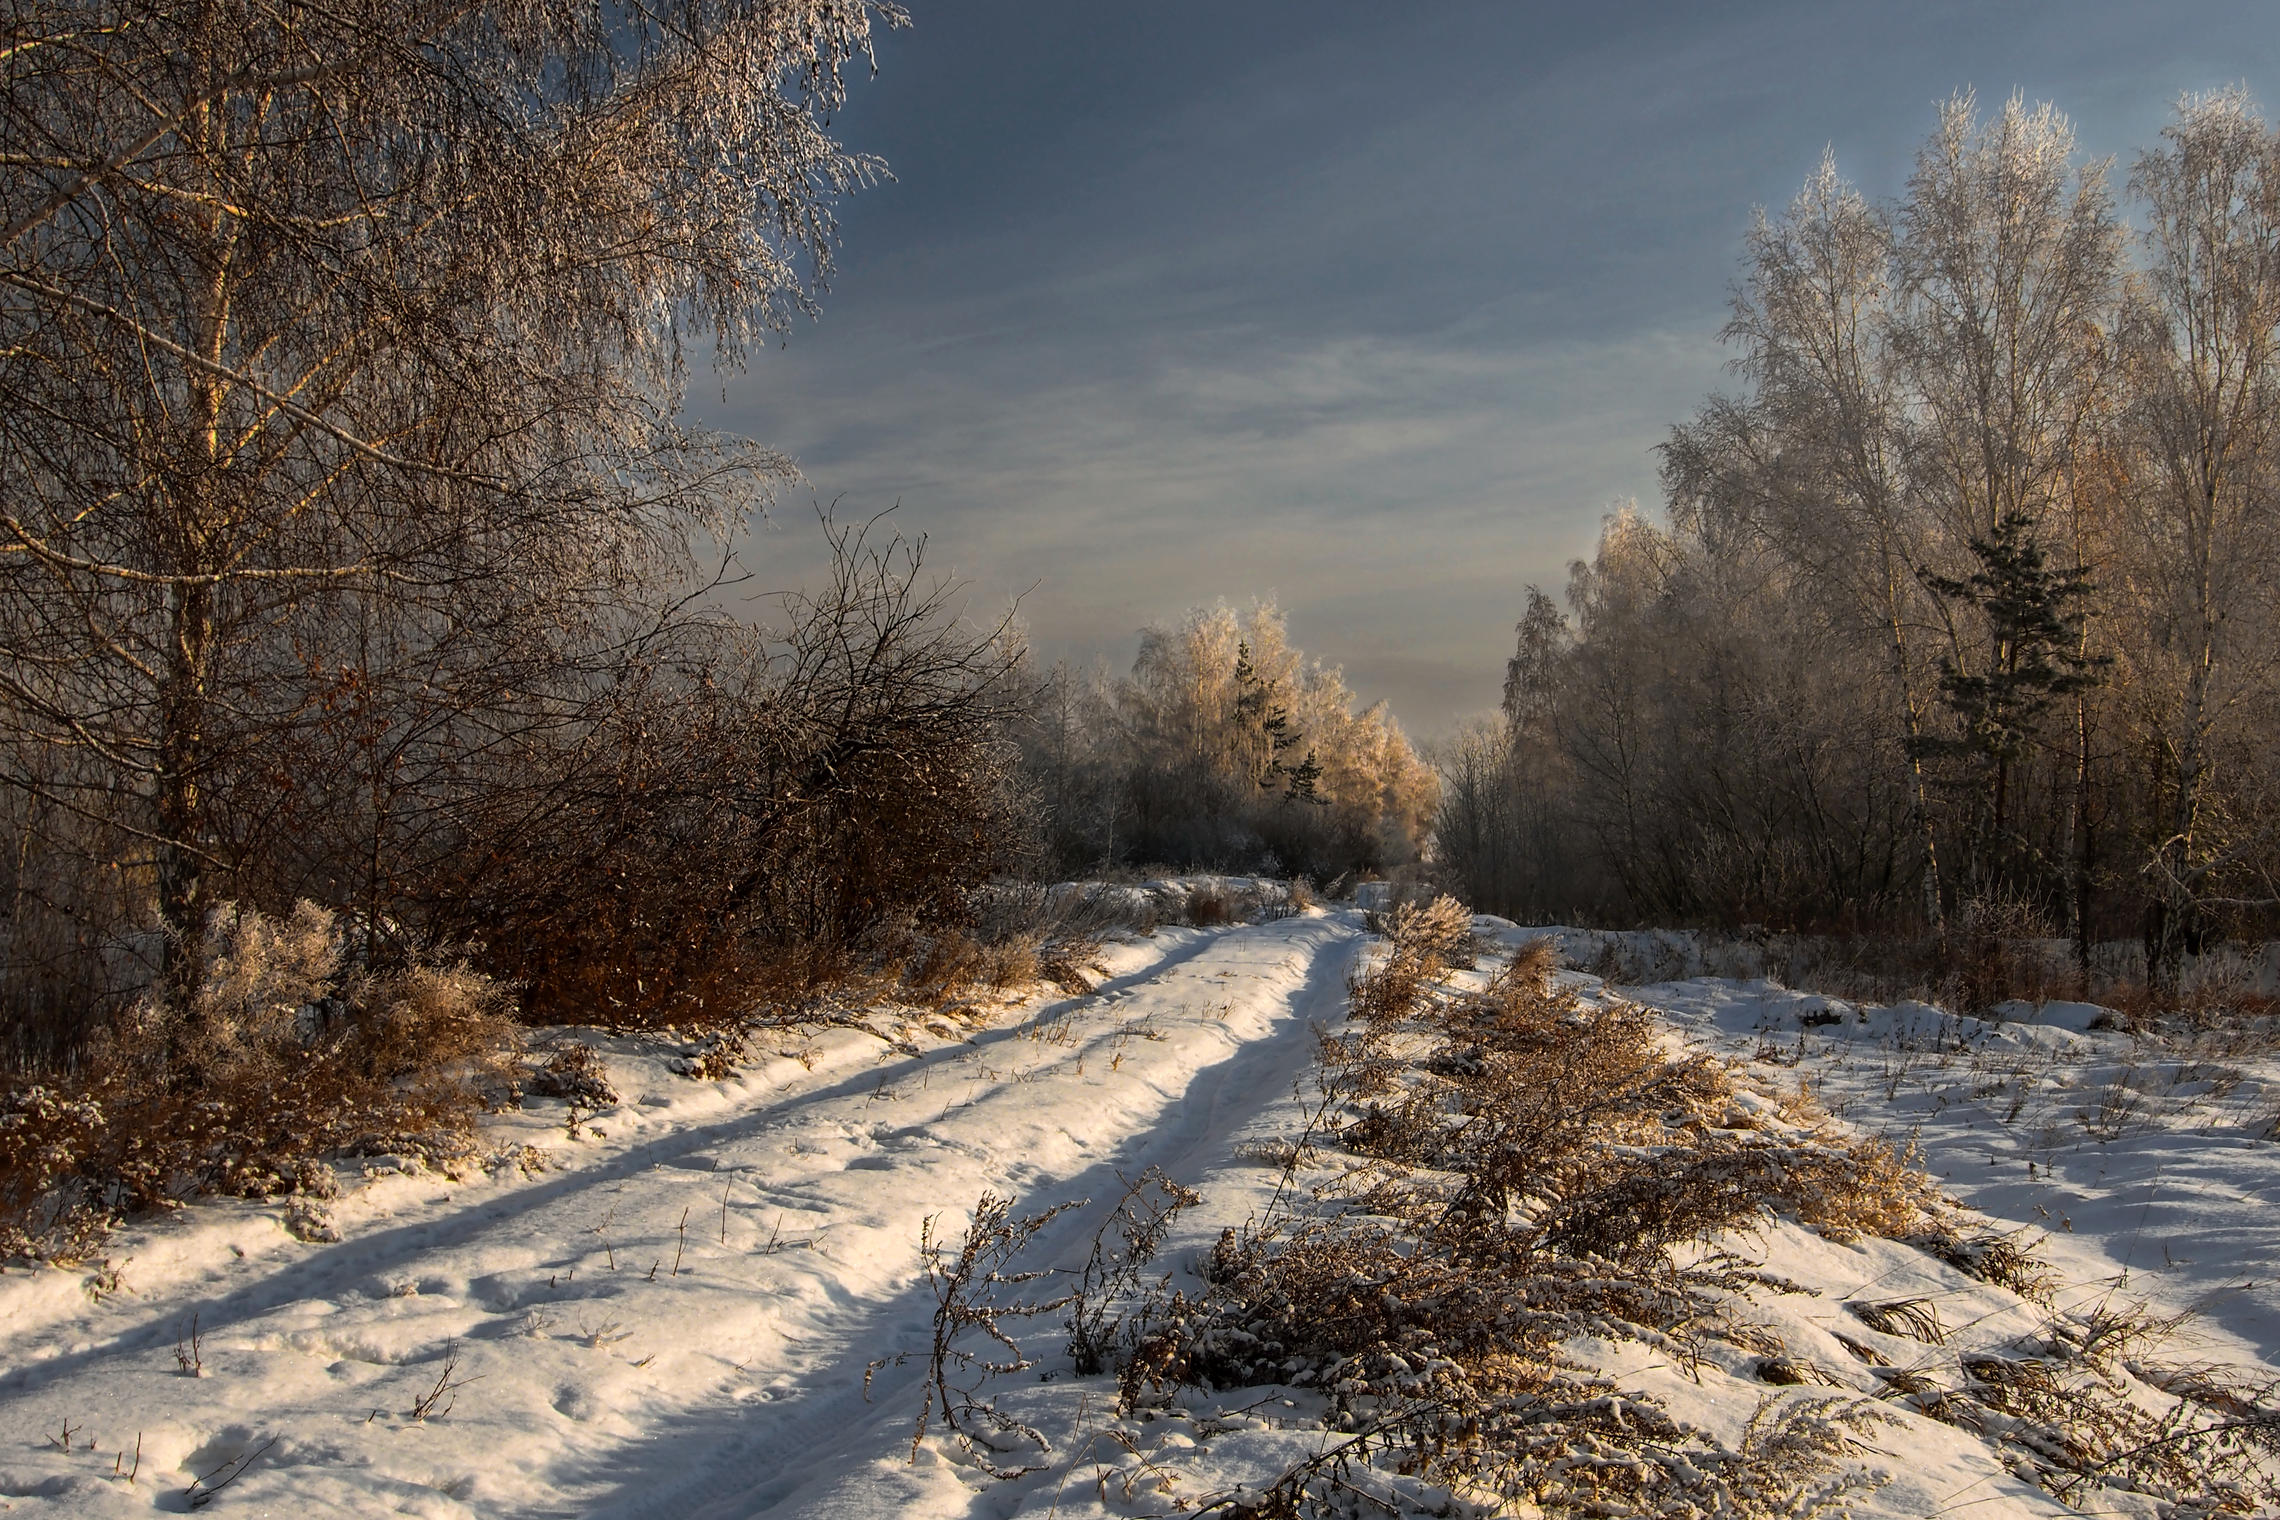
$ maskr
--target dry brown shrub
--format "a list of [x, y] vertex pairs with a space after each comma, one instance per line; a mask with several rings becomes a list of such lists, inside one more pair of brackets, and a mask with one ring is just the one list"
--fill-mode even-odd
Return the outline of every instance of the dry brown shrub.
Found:
[[1404, 902], [1385, 915], [1369, 914], [1370, 926], [1387, 936], [1386, 952], [1349, 980], [1350, 1006], [1354, 1016], [1371, 1026], [1385, 1026], [1408, 1018], [1416, 1010], [1427, 989], [1443, 981], [1452, 970], [1472, 965], [1475, 951], [1469, 909], [1445, 895], [1425, 906]]
[[1782, 1204], [1829, 1239], [1845, 1242], [1865, 1236], [1899, 1239], [1911, 1237], [1940, 1211], [1945, 1201], [1922, 1168], [1913, 1142], [1903, 1149], [1875, 1136], [1784, 1148], [1787, 1174], [1770, 1192]]
[[933, 936], [922, 951], [906, 966], [903, 977], [906, 988], [923, 1002], [942, 1002], [984, 980], [985, 948], [961, 931], [951, 930]]
[[1041, 948], [1037, 972], [1042, 979], [1073, 996], [1081, 996], [1093, 991], [1092, 976], [1104, 974], [1100, 959], [1101, 943], [1096, 939], [1065, 939], [1048, 943]]
[[[1373, 1085], [1399, 1087], [1398, 1096], [1372, 1102], [1346, 1134], [1367, 1155], [1428, 1165], [1464, 1178], [1447, 1202], [1457, 1216], [1493, 1221], [1519, 1209], [1558, 1250], [1594, 1255], [1652, 1254], [1780, 1208], [1840, 1239], [1864, 1233], [1896, 1235], [1922, 1228], [1938, 1196], [1905, 1157], [1880, 1141], [1835, 1143], [1807, 1132], [1789, 1137], [1768, 1134], [1736, 1106], [1726, 1069], [1704, 1057], [1669, 1053], [1652, 1012], [1625, 1002], [1590, 1005], [1556, 985], [1548, 948], [1532, 945], [1495, 974], [1482, 992], [1440, 998], [1427, 1021], [1432, 1042], [1416, 1059], [1411, 1080], [1394, 1085], [1381, 1069]], [[1357, 990], [1357, 1012], [1367, 1019], [1393, 1003], [1366, 984]]]
[[985, 946], [981, 972], [981, 981], [994, 991], [1003, 992], [1032, 984], [1039, 979], [1041, 963], [1040, 945], [1032, 939], [1021, 939]]
[[1407, 901], [1396, 904], [1388, 914], [1369, 916], [1380, 921], [1372, 924], [1398, 947], [1431, 964], [1446, 968], [1467, 968], [1473, 964], [1476, 948], [1472, 933], [1470, 909], [1453, 897], [1443, 895], [1423, 904]]
[[515, 1092], [518, 1033], [504, 989], [460, 963], [378, 973], [342, 970], [330, 916], [305, 904], [283, 923], [249, 910], [218, 915], [208, 939], [210, 959], [196, 996], [180, 1010], [146, 999], [100, 1038], [77, 1073], [17, 1085], [0, 1097], [0, 1256], [66, 1261], [85, 1257], [119, 1219], [203, 1193], [263, 1196], [291, 1192], [313, 1175], [316, 1158], [345, 1151], [408, 1153], [445, 1161], [468, 1151], [478, 1115]]
[[1869, 1481], [1839, 1464], [1860, 1451], [1859, 1426], [1877, 1415], [1857, 1404], [1801, 1402], [1761, 1411], [1739, 1448], [1724, 1449], [1606, 1381], [1576, 1370], [1562, 1348], [1579, 1333], [1639, 1338], [1690, 1364], [1719, 1298], [1755, 1279], [1728, 1264], [1627, 1274], [1586, 1258], [1466, 1258], [1417, 1228], [1377, 1220], [1294, 1228], [1280, 1238], [1222, 1239], [1206, 1300], [1168, 1304], [1124, 1370], [1127, 1400], [1144, 1400], [1152, 1387], [1182, 1384], [1227, 1387], [1280, 1383], [1320, 1389], [1330, 1400], [1329, 1429], [1352, 1436], [1338, 1484], [1315, 1462], [1294, 1466], [1247, 1513], [1293, 1516], [1326, 1513], [1369, 1465], [1426, 1476], [1481, 1498], [1526, 1500], [1550, 1512], [1583, 1514], [1754, 1515], [1823, 1513]]
[[[1354, 1026], [1322, 1040], [1325, 1118], [1309, 1138], [1337, 1141], [1360, 1160], [1339, 1186], [1346, 1212], [1304, 1220], [1284, 1215], [1223, 1237], [1208, 1266], [1209, 1293], [1166, 1305], [1124, 1372], [1128, 1402], [1166, 1385], [1283, 1383], [1320, 1388], [1331, 1400], [1330, 1428], [1355, 1435], [1342, 1481], [1368, 1462], [1426, 1475], [1482, 1497], [1523, 1499], [1557, 1513], [1810, 1514], [1835, 1506], [1868, 1481], [1844, 1466], [1871, 1411], [1859, 1403], [1799, 1401], [1762, 1412], [1739, 1448], [1722, 1447], [1574, 1365], [1565, 1349], [1576, 1336], [1636, 1340], [1689, 1367], [1733, 1328], [1736, 1296], [1793, 1288], [1732, 1255], [1678, 1249], [1784, 1210], [1832, 1231], [1921, 1228], [1929, 1190], [1888, 1147], [1845, 1148], [1807, 1132], [1732, 1128], [1737, 1095], [1723, 1066], [1667, 1049], [1653, 1014], [1626, 1003], [1588, 1004], [1556, 982], [1549, 946], [1530, 946], [1476, 991], [1449, 991], [1446, 972], [1470, 947], [1470, 916], [1446, 900], [1389, 914], [1387, 950], [1353, 982]], [[1333, 1494], [1324, 1471], [1301, 1463], [1279, 1485], [1278, 1515], [1322, 1512]]]
[[1002, 994], [1034, 984], [1042, 978], [1045, 955], [1040, 939], [1034, 933], [1018, 933], [989, 943], [963, 931], [952, 929], [938, 933], [904, 966], [903, 991], [919, 1003], [939, 1005], [985, 991]]
[[830, 978], [848, 991], [870, 982], [881, 994], [935, 1006], [985, 993], [1008, 994], [1046, 982], [1074, 996], [1090, 992], [1105, 939], [1111, 934], [1152, 932], [1158, 917], [1149, 896], [1096, 884], [1050, 888], [1020, 883], [993, 883], [968, 895], [959, 924], [940, 925], [925, 935], [910, 927], [873, 936], [873, 945]]
[[1189, 925], [1196, 927], [1214, 927], [1231, 922], [1235, 916], [1235, 909], [1230, 894], [1215, 885], [1196, 888], [1188, 894], [1185, 904], [1185, 916]]

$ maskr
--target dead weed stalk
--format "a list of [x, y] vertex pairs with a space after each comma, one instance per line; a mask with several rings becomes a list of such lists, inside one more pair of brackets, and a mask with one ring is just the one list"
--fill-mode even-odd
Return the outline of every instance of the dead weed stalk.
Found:
[[[1032, 1447], [1041, 1457], [1051, 1450], [1045, 1436], [1033, 1427], [1002, 1412], [979, 1392], [987, 1380], [1034, 1367], [1008, 1332], [1006, 1323], [1060, 1312], [1075, 1303], [1074, 1293], [1039, 1299], [1022, 1296], [1022, 1289], [1054, 1275], [1051, 1269], [1010, 1270], [1014, 1261], [1046, 1225], [1082, 1202], [1065, 1203], [1028, 1216], [1015, 1216], [1011, 1200], [985, 1190], [977, 1202], [965, 1237], [952, 1248], [937, 1235], [937, 1215], [922, 1224], [920, 1252], [936, 1301], [921, 1407], [914, 1424], [911, 1454], [914, 1461], [937, 1417], [981, 1468], [998, 1478], [1018, 1477], [1037, 1470], [1039, 1464], [1001, 1462], [1006, 1453]], [[879, 1368], [904, 1362], [908, 1354], [873, 1363], [865, 1375], [866, 1392]], [[977, 1351], [968, 1338], [977, 1331], [986, 1347]]]

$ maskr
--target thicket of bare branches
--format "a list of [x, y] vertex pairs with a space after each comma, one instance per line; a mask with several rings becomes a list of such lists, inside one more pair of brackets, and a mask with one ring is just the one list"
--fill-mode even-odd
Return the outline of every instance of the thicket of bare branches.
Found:
[[1756, 225], [1726, 332], [1744, 388], [1711, 401], [1664, 446], [1667, 523], [1626, 511], [1609, 520], [1594, 558], [1572, 566], [1564, 603], [1531, 590], [1500, 723], [1469, 735], [1451, 754], [1440, 855], [1485, 907], [1531, 915], [1760, 923], [1798, 929], [1902, 928], [1944, 937], [2069, 934], [2079, 943], [2140, 935], [2157, 984], [2210, 937], [2270, 933], [2280, 906], [2280, 775], [2265, 737], [2280, 714], [2280, 575], [2274, 507], [2280, 440], [2280, 139], [2238, 92], [2191, 99], [2127, 176], [2143, 225], [2126, 226], [2105, 164], [2082, 162], [2064, 118], [2014, 100], [1991, 114], [1952, 100], [1895, 203], [1870, 203], [1825, 163], [1787, 210]]
[[329, 927], [324, 974], [273, 1034], [318, 1058], [324, 1005], [401, 1011], [372, 987], [461, 962], [487, 1014], [632, 1023], [738, 1013], [767, 987], [827, 976], [919, 924], [963, 913], [966, 892], [1025, 845], [1005, 731], [1030, 700], [1011, 627], [970, 627], [916, 545], [875, 528], [835, 528], [831, 574], [752, 622], [731, 616], [734, 533], [794, 475], [779, 454], [678, 420], [691, 355], [734, 366], [751, 340], [810, 308], [831, 261], [834, 201], [879, 172], [825, 128], [893, 6], [866, 0], [682, 0], [638, 10], [377, 0], [327, 10], [263, 0], [24, 0], [8, 9], [0, 81], [0, 441], [12, 492], [0, 516], [1, 1045], [28, 1080], [64, 1080], [100, 1045], [157, 1098], [229, 1088], [212, 995], [220, 934], [317, 915]]
[[832, 574], [815, 588], [786, 597], [774, 625], [712, 624], [616, 671], [611, 698], [593, 717], [513, 756], [519, 776], [486, 778], [415, 883], [436, 936], [482, 946], [478, 962], [524, 989], [526, 1014], [539, 1021], [670, 1023], [737, 1015], [770, 994], [790, 994], [908, 948], [912, 932], [962, 929], [974, 890], [994, 874], [1028, 864], [1031, 831], [1009, 731], [1029, 708], [1022, 647], [1008, 625], [975, 629], [959, 619], [954, 586], [925, 571], [922, 544], [836, 527]]
[[1027, 773], [1044, 809], [1050, 861], [1065, 875], [1125, 864], [1304, 873], [1323, 880], [1363, 870], [1384, 872], [1418, 859], [1434, 811], [1436, 782], [1382, 702], [1362, 709], [1338, 669], [1309, 661], [1290, 643], [1282, 615], [1269, 604], [1240, 615], [1225, 607], [1193, 610], [1180, 624], [1146, 629], [1132, 672], [1122, 680], [1057, 668], [1047, 680], [1025, 744]]

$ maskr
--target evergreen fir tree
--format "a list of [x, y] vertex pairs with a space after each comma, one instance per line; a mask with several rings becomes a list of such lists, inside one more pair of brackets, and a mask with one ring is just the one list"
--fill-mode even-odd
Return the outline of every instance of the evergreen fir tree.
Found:
[[1919, 755], [1964, 761], [1970, 775], [1964, 785], [1976, 793], [1998, 869], [2008, 833], [2013, 772], [2056, 699], [2093, 686], [2110, 659], [2082, 653], [2083, 602], [2094, 588], [2082, 574], [2049, 566], [2025, 513], [2004, 513], [1991, 535], [1969, 544], [1979, 568], [1960, 580], [1923, 571], [1921, 580], [1937, 597], [1973, 608], [1984, 622], [1987, 639], [1985, 663], [1974, 673], [1952, 657], [1941, 658], [1941, 700], [1958, 721], [1955, 735], [1922, 735], [1913, 746]]
[[1287, 708], [1276, 701], [1272, 685], [1260, 676], [1253, 662], [1248, 641], [1239, 643], [1235, 675], [1237, 690], [1235, 709], [1238, 722], [1244, 728], [1252, 778], [1262, 790], [1283, 789], [1283, 801], [1327, 802], [1317, 794], [1322, 768], [1310, 748], [1296, 767], [1285, 763], [1284, 756], [1305, 742], [1305, 735], [1294, 728]]

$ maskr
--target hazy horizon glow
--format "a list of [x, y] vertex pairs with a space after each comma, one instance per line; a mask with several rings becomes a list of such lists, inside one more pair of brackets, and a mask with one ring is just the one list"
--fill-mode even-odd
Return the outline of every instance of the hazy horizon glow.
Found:
[[[990, 0], [912, 3], [914, 27], [882, 41], [877, 79], [858, 84], [838, 126], [850, 147], [884, 157], [897, 178], [845, 203], [841, 265], [820, 317], [723, 382], [699, 381], [702, 416], [791, 453], [816, 497], [855, 517], [888, 507], [988, 604], [1016, 595], [1041, 658], [1128, 660], [1138, 628], [1201, 603], [1277, 599], [1298, 642], [1425, 735], [1493, 706], [1527, 583], [1557, 587], [1613, 502], [1656, 499], [1654, 446], [1725, 377], [1717, 336], [1752, 206], [1785, 204], [1826, 147], [1871, 195], [1896, 193], [1941, 97], [1970, 86], [1991, 104], [2015, 89], [2069, 113], [2089, 154], [2126, 156], [2153, 141], [2179, 93], [2241, 82], [2280, 112], [2280, 20], [2263, 4], [1607, 5], [1448, 4], [1414, 17], [1375, 4], [1258, 2], [1239, 10], [1178, 0], [1114, 15]], [[787, 502], [747, 556], [762, 583], [779, 584], [813, 565], [819, 540], [804, 500]]]

